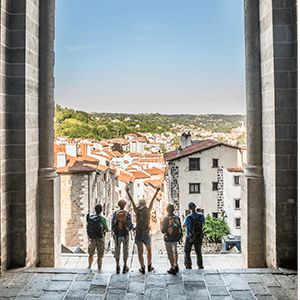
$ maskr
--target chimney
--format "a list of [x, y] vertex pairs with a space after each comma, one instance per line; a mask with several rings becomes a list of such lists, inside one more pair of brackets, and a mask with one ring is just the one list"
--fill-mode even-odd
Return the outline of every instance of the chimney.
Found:
[[192, 145], [191, 136], [189, 133], [185, 133], [185, 131], [181, 136], [181, 147], [184, 148], [188, 147], [188, 146]]
[[66, 167], [66, 153], [60, 152], [61, 153], [57, 153], [57, 168], [62, 168]]
[[77, 145], [75, 144], [67, 144], [66, 147], [66, 154], [70, 155], [71, 156], [77, 157]]
[[87, 144], [82, 143], [80, 144], [81, 154], [85, 154], [86, 156], [87, 152]]
[[182, 149], [181, 144], [178, 148], [178, 152], [177, 156], [183, 155], [182, 154]]
[[86, 150], [86, 154], [89, 155], [93, 154], [92, 153], [91, 154], [93, 146], [89, 144], [87, 144]]

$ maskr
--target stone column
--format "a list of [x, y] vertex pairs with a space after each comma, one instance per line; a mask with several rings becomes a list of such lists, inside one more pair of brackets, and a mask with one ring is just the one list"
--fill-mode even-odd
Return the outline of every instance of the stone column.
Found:
[[260, 32], [259, 11], [259, 0], [244, 0], [245, 18], [245, 33], [246, 85], [247, 123], [247, 142], [248, 162], [244, 169], [244, 175], [242, 179], [242, 245], [243, 267], [265, 267], [264, 255], [265, 251], [264, 246], [264, 224], [263, 220], [264, 200], [264, 193], [262, 171], [262, 109], [261, 86]]
[[40, 266], [51, 267], [60, 267], [60, 250], [61, 246], [60, 235], [60, 189], [59, 178], [55, 171], [54, 164], [54, 153], [53, 149], [54, 135], [54, 52], [55, 6], [55, 0], [40, 0], [39, 55], [39, 215], [39, 258]]

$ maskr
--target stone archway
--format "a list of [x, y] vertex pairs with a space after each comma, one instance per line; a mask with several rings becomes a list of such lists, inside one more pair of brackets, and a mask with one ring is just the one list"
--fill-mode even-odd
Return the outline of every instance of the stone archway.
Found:
[[297, 123], [297, 86], [296, 82], [297, 72], [297, 0], [291, 1], [257, 0], [245, 0], [245, 25], [247, 124], [248, 165], [244, 168], [244, 178], [242, 190], [242, 217], [244, 221], [242, 225], [242, 247], [244, 267], [280, 267], [295, 268], [297, 264]]
[[[1, 203], [1, 271], [13, 266], [60, 266], [60, 223], [59, 182], [53, 167], [53, 127], [54, 105], [53, 93], [54, 85], [53, 77], [54, 59], [53, 53], [55, 0], [39, 0], [15, 1], [1, 0], [1, 35], [0, 120], [1, 137], [0, 141], [1, 185], [0, 199]], [[248, 164], [245, 168], [244, 184], [242, 201], [243, 219], [242, 230], [246, 238], [242, 239], [244, 267], [293, 267], [297, 258], [297, 88], [297, 0], [276, 1], [272, 0], [244, 0], [245, 6], [246, 52], [246, 76], [248, 144]]]

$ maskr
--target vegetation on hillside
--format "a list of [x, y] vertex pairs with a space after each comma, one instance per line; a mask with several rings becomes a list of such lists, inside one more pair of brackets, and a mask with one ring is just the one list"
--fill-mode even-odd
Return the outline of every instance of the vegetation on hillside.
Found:
[[[63, 108], [59, 105], [56, 106], [55, 136], [66, 136], [69, 138], [86, 138], [99, 140], [106, 139], [110, 139], [120, 137], [124, 137], [125, 134], [134, 133], [139, 137], [139, 132], [161, 133], [172, 132], [176, 133], [180, 128], [185, 129], [197, 129], [210, 130], [213, 132], [231, 132], [232, 128], [240, 127], [246, 116], [238, 115], [222, 115], [218, 114], [204, 115], [163, 115], [156, 113], [134, 114], [112, 113], [89, 113], [82, 111], [77, 111], [67, 108]], [[176, 143], [180, 143], [177, 138]]]

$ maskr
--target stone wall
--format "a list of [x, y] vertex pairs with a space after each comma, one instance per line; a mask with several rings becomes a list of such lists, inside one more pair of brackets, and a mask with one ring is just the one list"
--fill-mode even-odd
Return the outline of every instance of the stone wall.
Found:
[[96, 172], [92, 172], [90, 173], [80, 173], [61, 175], [61, 229], [62, 243], [73, 251], [77, 245], [87, 252], [88, 245], [88, 241], [86, 229], [86, 213], [94, 214], [94, 207], [97, 200], [96, 186], [97, 180]]
[[246, 80], [247, 120], [248, 164], [245, 168], [242, 189], [242, 248], [244, 267], [277, 267], [296, 268], [297, 262], [297, 118], [297, 1], [253, 0], [244, 0], [245, 8]]
[[[274, 267], [289, 265], [292, 257], [297, 258], [297, 237], [296, 233], [297, 228], [297, 116], [297, 36], [296, 1], [276, 1], [266, 0], [260, 2], [261, 42], [262, 107], [263, 159], [263, 172], [265, 184], [266, 259], [267, 266]], [[279, 222], [280, 226], [276, 226]]]
[[217, 172], [218, 191], [217, 200], [217, 205], [218, 217], [222, 217], [221, 216], [222, 211], [224, 211], [224, 184], [223, 169], [221, 168], [219, 168]]
[[[37, 189], [39, 162], [39, 128], [38, 111], [39, 89], [39, 32], [38, 28], [39, 20], [39, 1], [30, 0], [26, 1], [15, 1], [1, 0], [1, 80], [0, 88], [1, 134], [1, 213], [1, 253], [2, 269], [12, 266], [32, 265], [38, 263], [38, 217], [37, 210], [38, 206]], [[10, 222], [9, 217], [17, 220]], [[8, 235], [10, 236], [11, 243], [9, 242]]]
[[175, 210], [174, 211], [175, 214], [180, 215], [180, 208], [179, 189], [179, 168], [175, 163], [171, 163], [168, 165], [169, 171], [169, 175], [170, 195], [171, 203], [175, 205], [174, 206]]

